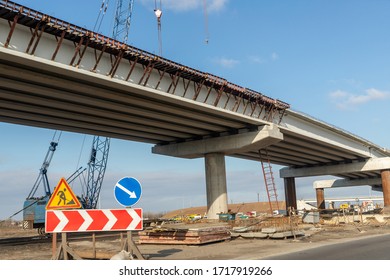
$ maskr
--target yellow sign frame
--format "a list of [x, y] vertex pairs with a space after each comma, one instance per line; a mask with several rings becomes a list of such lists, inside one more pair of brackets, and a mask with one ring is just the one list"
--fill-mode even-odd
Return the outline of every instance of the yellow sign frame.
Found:
[[46, 206], [46, 210], [71, 209], [80, 208], [83, 207], [77, 198], [77, 197], [73, 192], [69, 185], [68, 184], [65, 178], [61, 178], [61, 179], [54, 190], [52, 195], [51, 196], [49, 201]]

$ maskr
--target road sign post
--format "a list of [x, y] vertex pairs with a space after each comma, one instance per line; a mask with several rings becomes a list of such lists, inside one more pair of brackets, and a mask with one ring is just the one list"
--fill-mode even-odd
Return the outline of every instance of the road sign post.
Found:
[[[132, 177], [124, 177], [117, 182], [114, 188], [114, 194], [115, 198], [119, 204], [129, 209], [138, 202], [141, 197], [142, 193], [142, 188], [140, 182], [136, 179]], [[139, 259], [143, 259], [143, 256], [134, 242], [132, 236], [132, 232], [130, 229], [127, 233], [127, 237], [125, 241], [122, 249], [128, 251], [131, 255], [135, 254]]]
[[[61, 178], [53, 192], [45, 208], [46, 210], [73, 209], [81, 208], [82, 206], [77, 197], [73, 192], [71, 188], [68, 184], [65, 178]], [[77, 259], [77, 255], [72, 252], [67, 246], [65, 246], [66, 242], [62, 241], [62, 243], [57, 252], [57, 233], [53, 231], [52, 248], [52, 255], [53, 259], [56, 258], [55, 253], [56, 251], [58, 259], [59, 254], [63, 253], [65, 260], [70, 255]], [[67, 240], [66, 239], [66, 235], [62, 234], [62, 240]], [[47, 220], [45, 217], [45, 225], [47, 225]]]
[[[86, 232], [107, 231], [126, 231], [130, 234], [132, 230], [143, 230], [142, 209], [129, 208], [127, 209], [81, 209], [67, 210], [46, 210], [46, 216], [45, 229], [47, 233], [62, 233], [62, 242], [55, 256], [53, 254], [53, 259], [60, 259], [61, 257], [66, 260], [70, 258], [77, 259], [81, 259], [66, 242], [66, 234], [69, 232]], [[128, 239], [123, 248], [129, 250], [136, 255], [137, 259], [144, 259], [141, 253], [131, 239]]]

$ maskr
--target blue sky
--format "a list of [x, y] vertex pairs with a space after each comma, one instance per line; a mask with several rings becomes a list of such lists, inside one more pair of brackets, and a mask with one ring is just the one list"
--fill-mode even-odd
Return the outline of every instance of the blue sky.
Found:
[[[162, 55], [169, 59], [197, 69], [217, 75], [239, 85], [250, 88], [291, 104], [292, 108], [344, 129], [384, 147], [389, 147], [390, 132], [388, 121], [390, 117], [390, 19], [388, 15], [390, 1], [380, 0], [297, 0], [293, 1], [207, 0], [208, 12], [204, 13], [203, 0], [162, 0]], [[112, 139], [106, 174], [101, 194], [101, 208], [120, 208], [114, 198], [113, 191], [115, 183], [124, 176], [136, 177], [143, 185], [143, 195], [136, 207], [143, 207], [144, 211], [161, 212], [183, 207], [205, 205], [206, 201], [203, 159], [187, 160], [151, 154], [151, 145]], [[0, 123], [0, 219], [4, 219], [19, 211], [36, 178], [54, 133], [52, 130]], [[229, 203], [251, 202], [266, 198], [260, 163], [226, 158]], [[63, 132], [58, 148], [55, 153], [48, 172], [51, 188], [55, 187], [61, 177], [67, 177], [80, 165], [86, 166], [93, 136]], [[44, 0], [38, 1], [20, 0], [16, 2], [83, 27], [93, 29], [101, 6], [101, 0], [77, 1], [73, 0], [61, 1]], [[154, 14], [155, 0], [135, 0], [128, 43], [152, 53], [159, 53], [157, 22]], [[315, 198], [312, 182], [319, 178], [297, 179], [297, 198]], [[111, 0], [100, 31], [109, 36], [112, 31], [115, 0]], [[327, 192], [325, 196], [366, 195], [370, 193], [368, 186]], [[278, 180], [279, 197], [284, 198], [282, 181]], [[74, 192], [78, 194], [82, 191], [75, 183]], [[274, 170], [277, 178], [279, 167], [275, 166]]]

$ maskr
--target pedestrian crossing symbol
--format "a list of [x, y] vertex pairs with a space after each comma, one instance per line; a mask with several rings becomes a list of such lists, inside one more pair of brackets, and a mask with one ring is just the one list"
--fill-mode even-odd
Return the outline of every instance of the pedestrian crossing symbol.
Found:
[[46, 210], [65, 209], [70, 209], [81, 208], [81, 204], [64, 178], [61, 178], [61, 179], [58, 184], [54, 190], [53, 194], [52, 194], [48, 203], [46, 206]]

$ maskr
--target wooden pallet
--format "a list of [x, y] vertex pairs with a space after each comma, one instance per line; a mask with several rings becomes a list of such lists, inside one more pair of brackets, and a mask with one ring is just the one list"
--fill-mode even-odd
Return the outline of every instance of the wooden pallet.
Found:
[[192, 245], [198, 245], [210, 243], [219, 241], [228, 240], [231, 238], [230, 229], [229, 227], [222, 226], [220, 227], [199, 228], [185, 229], [168, 229], [170, 228], [162, 229], [146, 230], [139, 233], [139, 244], [169, 244], [173, 245], [177, 244]]

